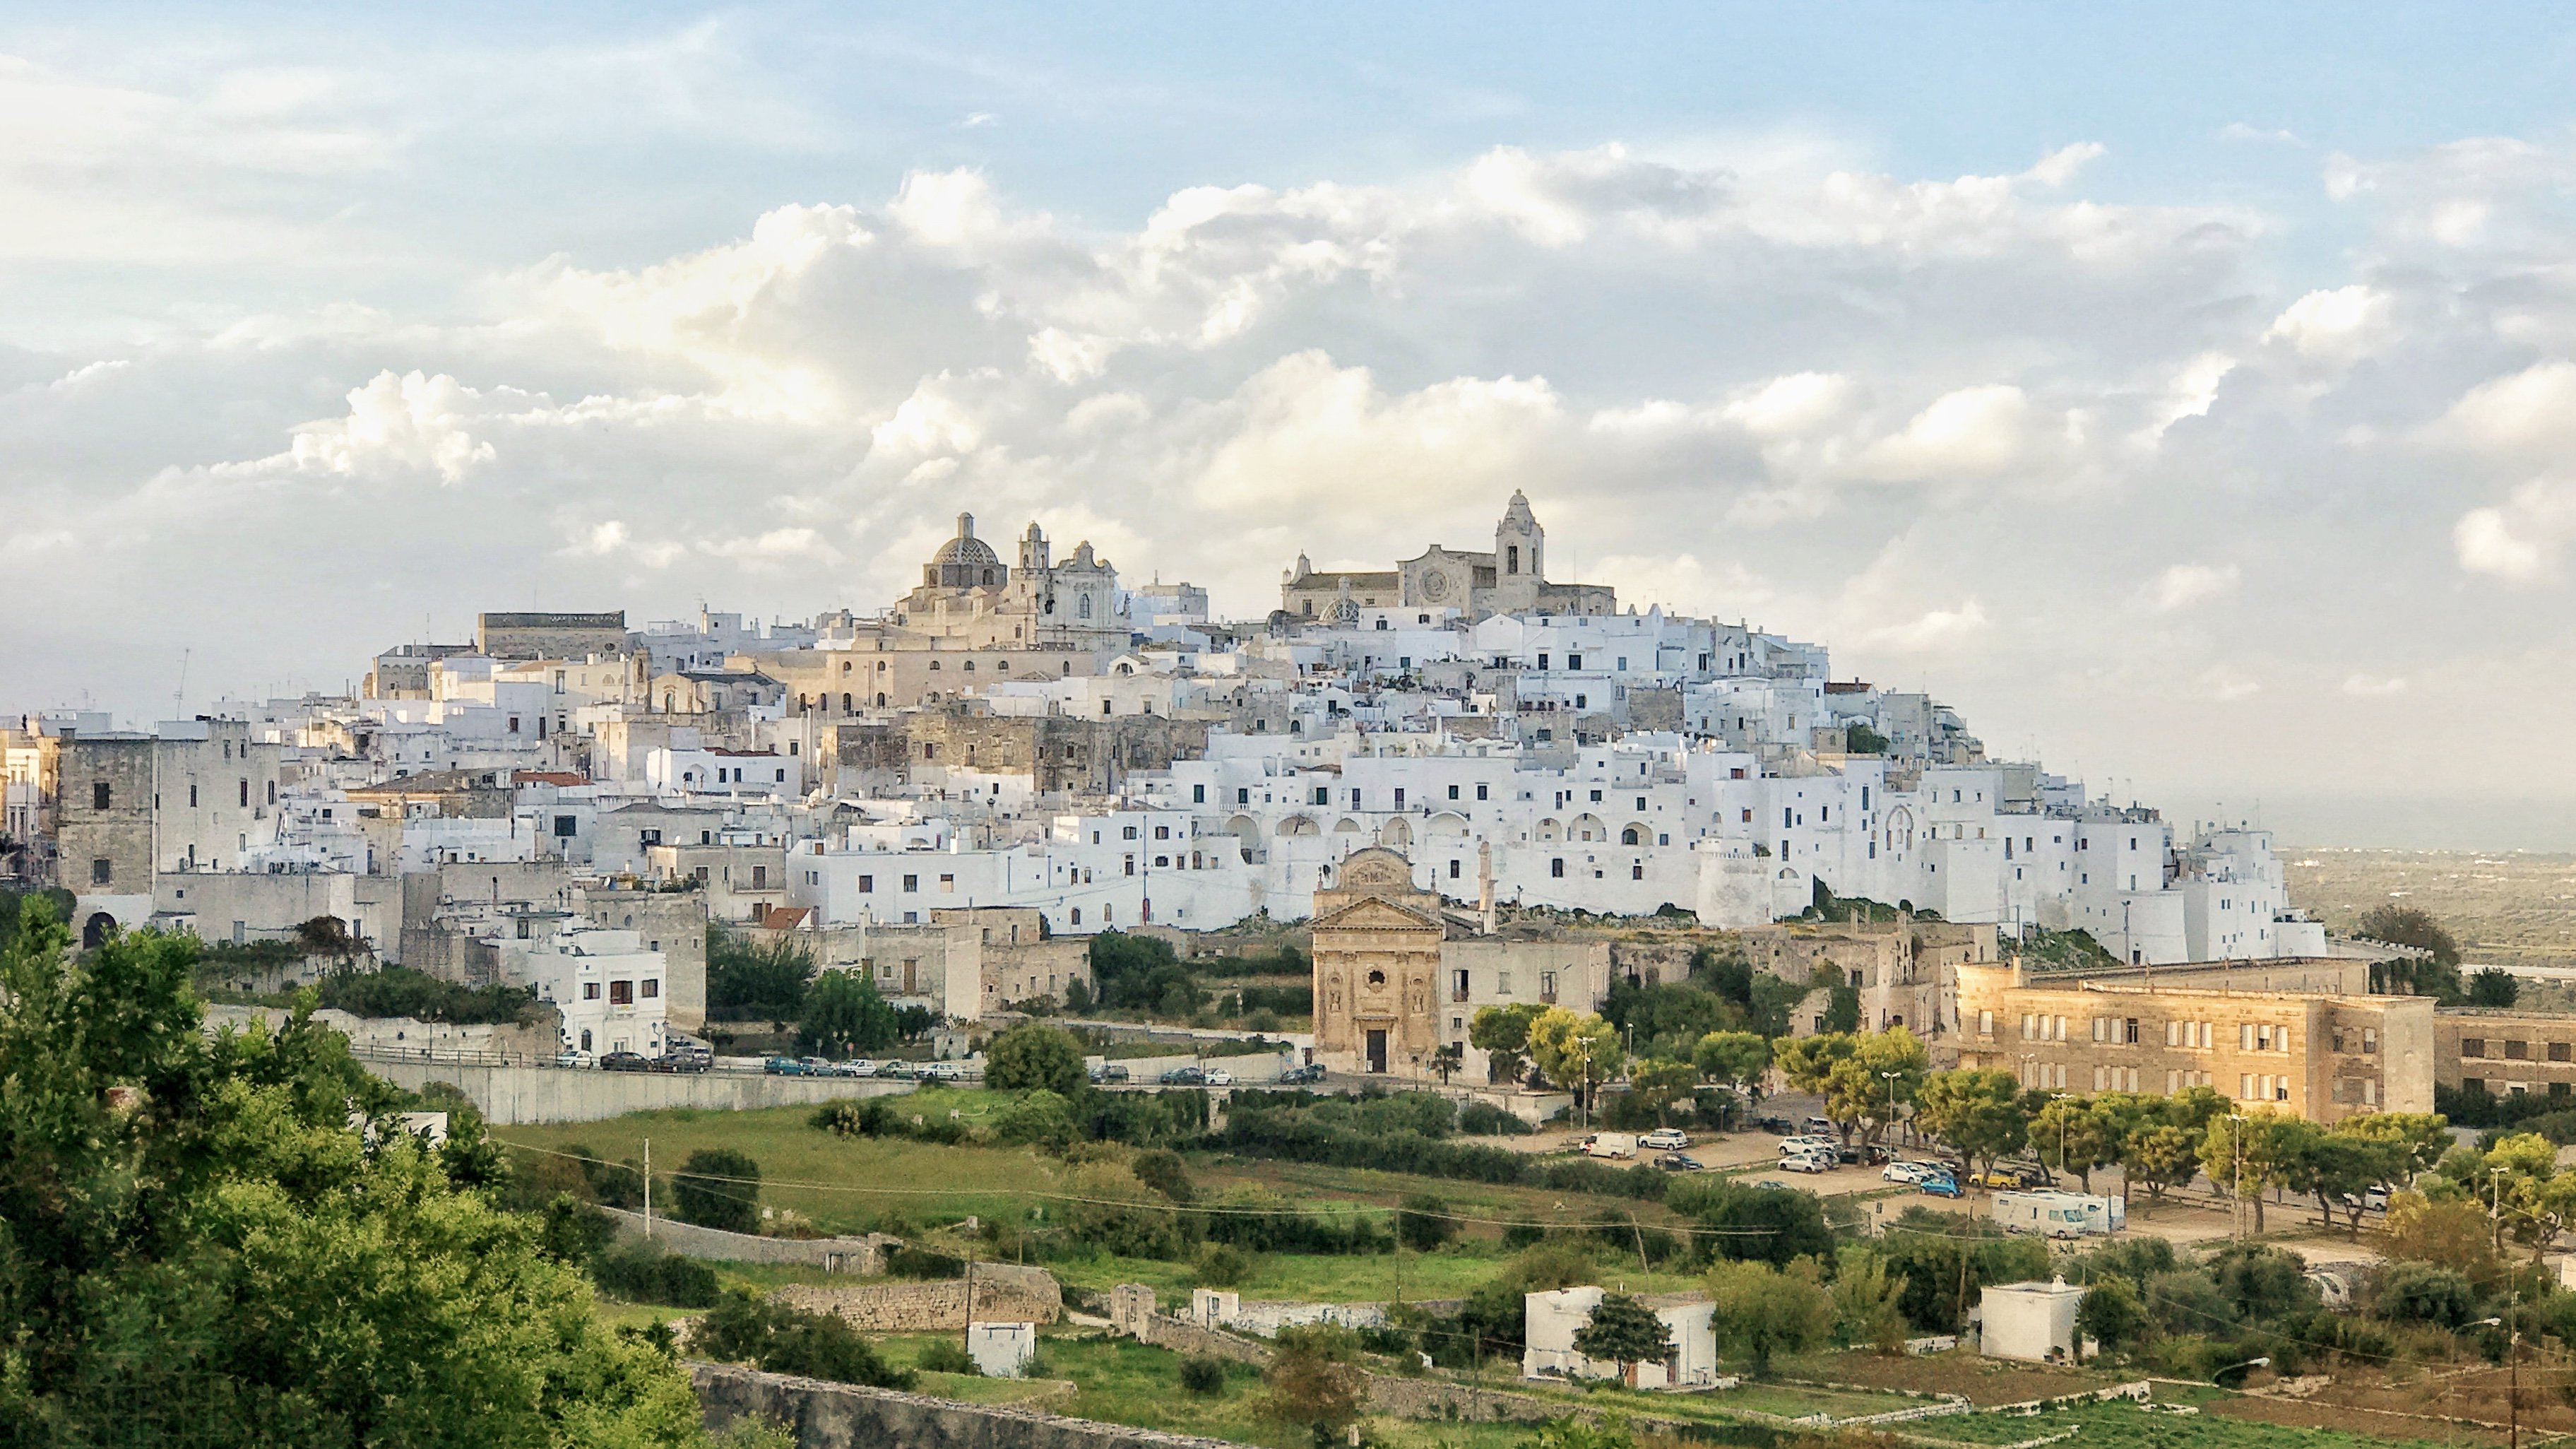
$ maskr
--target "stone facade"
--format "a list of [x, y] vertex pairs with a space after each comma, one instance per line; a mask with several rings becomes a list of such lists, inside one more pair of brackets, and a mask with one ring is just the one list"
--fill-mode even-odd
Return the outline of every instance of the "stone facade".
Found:
[[972, 1303], [968, 1298], [970, 1279], [846, 1287], [791, 1285], [772, 1293], [773, 1300], [804, 1310], [837, 1314], [859, 1329], [870, 1333], [963, 1330], [969, 1321], [1059, 1322], [1063, 1313], [1061, 1288], [1045, 1271], [1003, 1264], [976, 1264], [971, 1271]]
[[[2079, 1092], [2110, 1090], [2167, 1093], [2192, 1085], [2208, 1085], [2234, 1100], [2328, 1123], [2373, 1111], [2431, 1112], [2437, 1050], [2435, 1014], [2430, 998], [2314, 994], [2308, 986], [2269, 987], [2258, 978], [2244, 987], [2191, 970], [2106, 974], [2075, 980], [2031, 976], [2015, 962], [1958, 968], [1959, 1065], [2013, 1071], [2027, 1086]], [[2296, 962], [2273, 974], [2299, 975]]]
[[1338, 1071], [1418, 1071], [1440, 1044], [1440, 1016], [1434, 1000], [1448, 931], [1438, 895], [1415, 888], [1410, 863], [1398, 852], [1371, 846], [1343, 859], [1335, 886], [1316, 891], [1312, 935], [1316, 1058]]
[[1618, 611], [1614, 588], [1551, 583], [1545, 579], [1545, 535], [1522, 492], [1515, 491], [1496, 528], [1492, 552], [1450, 550], [1436, 544], [1390, 571], [1317, 571], [1303, 554], [1282, 579], [1282, 611], [1297, 619], [1344, 623], [1355, 619], [1357, 609], [1402, 607], [1424, 610], [1456, 610], [1471, 620], [1506, 612], [1607, 615]]
[[476, 652], [494, 659], [524, 660], [558, 658], [581, 659], [594, 655], [622, 654], [630, 644], [622, 610], [591, 613], [527, 612], [489, 612], [478, 615]]
[[2461, 1088], [2474, 1081], [2487, 1092], [2500, 1096], [2530, 1094], [2567, 1097], [2576, 1092], [2576, 1018], [2493, 1009], [2443, 1008], [2434, 1014], [2436, 1081], [2444, 1087]]

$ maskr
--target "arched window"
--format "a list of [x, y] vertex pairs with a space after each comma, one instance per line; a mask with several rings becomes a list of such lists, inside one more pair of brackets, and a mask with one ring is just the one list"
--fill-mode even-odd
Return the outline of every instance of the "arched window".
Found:
[[844, 693], [841, 697], [841, 709], [844, 714], [852, 711], [852, 694]]
[[975, 668], [975, 661], [970, 659], [963, 663], [962, 668], [965, 672], [974, 672]]
[[940, 671], [942, 667], [940, 661], [934, 659], [930, 661], [928, 667], [931, 672], [936, 672]]
[[1078, 607], [1078, 617], [1085, 619], [1092, 618], [1092, 603], [1089, 594], [1080, 595]]
[[886, 706], [888, 698], [884, 692], [878, 692], [875, 697], [875, 705], [881, 708]]
[[981, 571], [981, 582], [986, 585], [994, 584], [994, 571], [988, 568]]
[[1518, 545], [1508, 545], [1506, 550], [1507, 558], [1507, 574], [1516, 575], [1520, 572], [1520, 549]]
[[1078, 926], [1082, 923], [1082, 911], [1080, 907], [1073, 907], [1070, 913], [1071, 924]]
[[1640, 833], [1638, 829], [1632, 826], [1623, 829], [1621, 839], [1622, 845], [1633, 846], [1641, 844]]

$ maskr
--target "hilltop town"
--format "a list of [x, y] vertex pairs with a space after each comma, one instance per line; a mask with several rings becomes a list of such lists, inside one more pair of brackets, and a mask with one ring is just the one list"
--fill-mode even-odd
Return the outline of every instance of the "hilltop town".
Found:
[[480, 614], [470, 640], [390, 643], [353, 696], [224, 701], [171, 721], [43, 711], [4, 731], [6, 924], [79, 960], [179, 960], [210, 1030], [324, 1032], [387, 1096], [365, 1123], [493, 1151], [471, 1189], [545, 1221], [615, 1312], [680, 1338], [711, 1421], [811, 1418], [824, 1380], [929, 1395], [832, 1401], [895, 1437], [993, 1402], [1239, 1442], [1520, 1443], [1545, 1430], [1768, 1442], [1799, 1427], [1964, 1443], [2042, 1441], [1990, 1413], [2007, 1404], [2081, 1427], [2170, 1412], [2173, 1444], [2337, 1423], [2392, 1440], [2576, 1429], [2562, 1395], [2519, 1398], [2521, 1372], [2565, 1380], [2576, 1305], [2551, 1257], [2576, 1197], [2555, 1145], [2576, 1140], [2576, 1023], [2462, 962], [2435, 920], [2389, 909], [2337, 935], [2292, 899], [2269, 832], [2241, 822], [2178, 822], [1988, 745], [1937, 698], [1835, 675], [1826, 646], [1549, 578], [1546, 530], [1516, 492], [1484, 548], [1430, 547], [1381, 569], [1284, 568], [1275, 610], [1226, 621], [1191, 583], [1137, 583], [1085, 542], [1061, 556], [1037, 521], [998, 551], [964, 514], [903, 597], [787, 623], [713, 612], [633, 627], [623, 611]]

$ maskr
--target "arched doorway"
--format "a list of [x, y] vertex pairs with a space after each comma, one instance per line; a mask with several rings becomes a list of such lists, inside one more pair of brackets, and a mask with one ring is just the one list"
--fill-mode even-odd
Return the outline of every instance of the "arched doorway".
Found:
[[118, 921], [110, 914], [104, 911], [93, 913], [83, 925], [82, 942], [84, 949], [95, 949], [103, 945], [117, 929]]

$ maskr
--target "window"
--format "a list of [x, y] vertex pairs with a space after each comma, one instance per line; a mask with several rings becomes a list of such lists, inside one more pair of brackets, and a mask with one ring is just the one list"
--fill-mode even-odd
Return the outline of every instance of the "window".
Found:
[[583, 983], [582, 991], [584, 1000], [598, 1000], [600, 995], [600, 983], [594, 982]]
[[874, 893], [873, 875], [863, 875], [857, 878], [857, 890], [862, 893]]
[[1556, 878], [1563, 878], [1565, 874], [1565, 861], [1561, 858], [1553, 858], [1551, 862], [1551, 877]]
[[198, 786], [192, 783], [188, 790], [188, 802], [189, 808], [194, 809], [198, 807], [199, 803]]
[[1990, 1010], [1981, 1010], [1978, 1015], [1978, 1030], [1980, 1035], [1991, 1037], [1994, 1031], [1994, 1013]]
[[2375, 1054], [2378, 1046], [2378, 1035], [2375, 1028], [2365, 1027], [2362, 1034], [2362, 1049], [2365, 1054]]
[[1475, 798], [1479, 801], [1484, 801], [1488, 799], [1488, 785], [1480, 782], [1476, 787]]
[[917, 874], [906, 874], [902, 877], [901, 888], [904, 893], [913, 893], [919, 890], [918, 882], [919, 878]]
[[105, 885], [112, 882], [112, 864], [108, 858], [98, 858], [93, 860], [91, 868], [91, 880], [93, 884]]
[[1453, 1000], [1462, 1002], [1468, 999], [1470, 991], [1470, 972], [1465, 969], [1456, 969], [1453, 974]]
[[1397, 787], [1393, 793], [1393, 802], [1395, 809], [1399, 810], [1405, 809], [1407, 792], [1403, 787]]
[[571, 838], [577, 834], [577, 818], [571, 815], [555, 815], [552, 821], [552, 834], [558, 838]]
[[1447, 875], [1452, 880], [1461, 878], [1463, 861], [1453, 858], [1448, 863]]
[[2503, 1042], [2503, 1054], [2506, 1060], [2526, 1060], [2529, 1056], [2529, 1043], [2521, 1040]]
[[1556, 972], [1540, 972], [1540, 992], [1543, 1001], [1552, 1003], [1556, 997], [1557, 991]]
[[632, 1005], [634, 1000], [633, 988], [635, 984], [630, 980], [620, 980], [609, 983], [609, 1004], [614, 1005]]
[[249, 781], [245, 778], [238, 781], [238, 805], [244, 807], [250, 806], [250, 788]]
[[1193, 803], [1205, 803], [1206, 797], [1206, 788], [1204, 784], [1194, 784], [1192, 788], [1193, 792]]
[[1454, 801], [1460, 799], [1461, 790], [1458, 785], [1453, 784], [1446, 787], [1446, 799]]
[[2486, 1040], [2479, 1038], [2463, 1038], [2461, 1044], [2461, 1055], [2465, 1058], [2484, 1058], [2487, 1054]]

